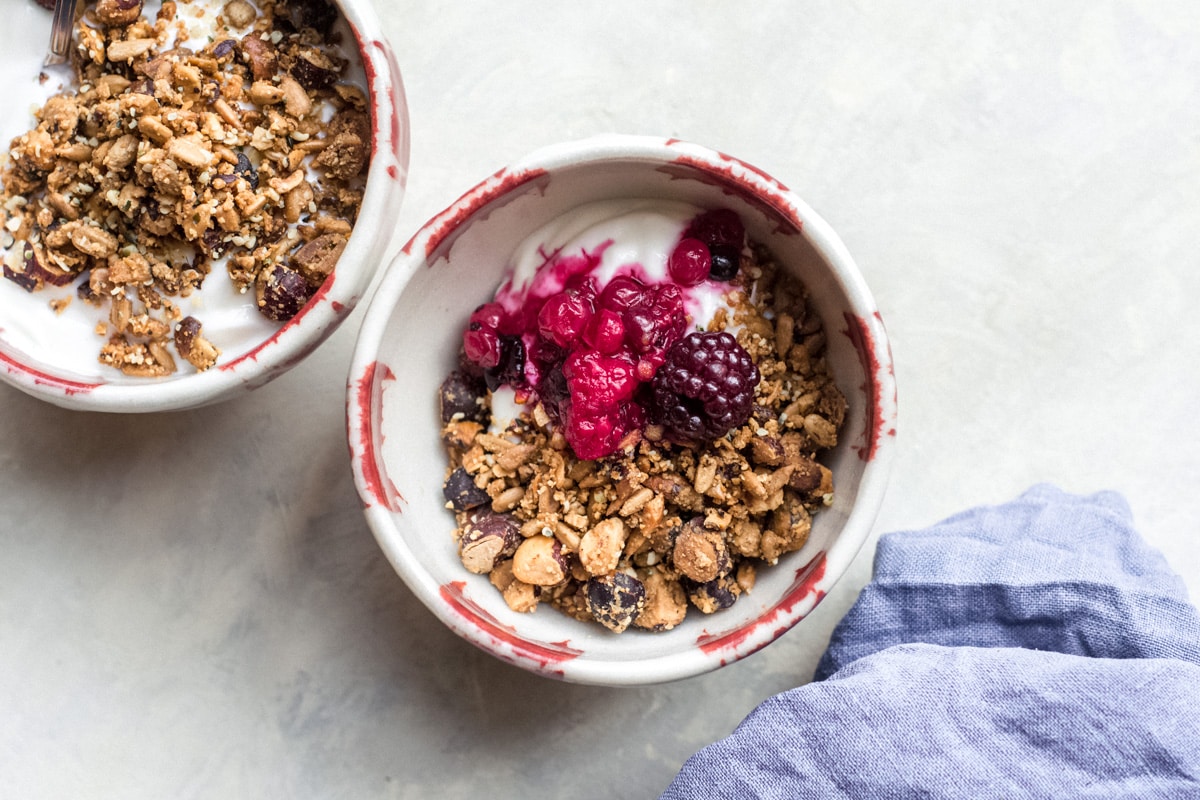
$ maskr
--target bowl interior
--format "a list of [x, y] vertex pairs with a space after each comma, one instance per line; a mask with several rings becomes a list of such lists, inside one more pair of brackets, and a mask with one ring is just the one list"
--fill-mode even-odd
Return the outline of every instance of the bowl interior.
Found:
[[[377, 349], [364, 390], [371, 421], [372, 454], [384, 502], [367, 510], [377, 537], [402, 576], [446, 623], [475, 643], [525, 667], [574, 680], [610, 683], [642, 683], [684, 676], [739, 658], [771, 641], [815, 605], [864, 540], [876, 510], [857, 507], [862, 477], [875, 461], [876, 392], [864, 391], [874, 380], [872, 359], [863, 357], [863, 315], [873, 319], [874, 309], [846, 257], [847, 275], [829, 269], [830, 247], [841, 247], [797, 226], [795, 213], [773, 190], [758, 191], [708, 165], [631, 156], [505, 173], [475, 199], [431, 222], [409, 245], [395, 269], [412, 275], [364, 348]], [[632, 629], [618, 636], [542, 607], [530, 615], [512, 612], [486, 578], [464, 571], [451, 536], [454, 523], [441, 495], [445, 456], [438, 436], [437, 388], [456, 362], [461, 332], [472, 309], [489, 299], [508, 268], [507, 257], [521, 240], [553, 216], [589, 201], [624, 197], [677, 199], [705, 207], [729, 206], [743, 217], [750, 237], [767, 245], [808, 287], [811, 302], [825, 323], [831, 367], [849, 405], [840, 445], [824, 459], [835, 475], [834, 505], [815, 516], [811, 536], [804, 548], [759, 571], [755, 589], [728, 609], [707, 617], [692, 609], [684, 623], [669, 632], [649, 633]], [[847, 525], [856, 509], [871, 517], [850, 533]], [[377, 302], [388, 303], [386, 286]]]
[[[216, 262], [202, 290], [188, 298], [171, 297], [185, 315], [193, 313], [203, 321], [205, 335], [223, 351], [217, 366], [200, 374], [179, 357], [177, 373], [159, 378], [132, 377], [98, 363], [97, 356], [104, 341], [95, 328], [107, 315], [107, 308], [99, 309], [77, 299], [75, 283], [29, 293], [12, 281], [0, 279], [0, 379], [60, 406], [113, 411], [169, 410], [213, 402], [237, 390], [261, 385], [294, 365], [325, 339], [348, 315], [365, 292], [393, 234], [392, 218], [403, 195], [408, 156], [408, 118], [398, 71], [371, 9], [358, 2], [339, 2], [343, 12], [333, 28], [341, 52], [349, 61], [345, 78], [368, 91], [375, 131], [370, 166], [359, 222], [332, 278], [297, 316], [283, 325], [268, 320], [254, 308], [252, 294], [240, 295], [224, 274], [223, 262]], [[0, 150], [7, 151], [10, 140], [35, 126], [33, 112], [51, 96], [73, 85], [73, 72], [67, 64], [44, 68], [51, 13], [30, 0], [15, 3], [10, 24], [0, 29], [0, 63], [11, 78], [3, 90], [8, 107], [18, 111], [0, 120]], [[53, 298], [70, 301], [59, 314], [49, 310]], [[162, 3], [148, 0], [143, 13], [151, 18]], [[180, 17], [199, 12], [181, 5]], [[219, 9], [224, 3], [214, 0], [209, 5]]]

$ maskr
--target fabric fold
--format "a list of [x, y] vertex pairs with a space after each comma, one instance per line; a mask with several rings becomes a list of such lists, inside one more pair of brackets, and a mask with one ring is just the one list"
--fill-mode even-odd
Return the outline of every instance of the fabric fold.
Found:
[[1112, 491], [1080, 497], [1041, 484], [1007, 504], [963, 512], [923, 530], [887, 534], [880, 539], [872, 580], [834, 632], [814, 682], [766, 700], [727, 738], [696, 753], [662, 797], [783, 798], [1175, 798], [1200, 797], [1200, 616], [1188, 602], [1184, 583], [1136, 533], [1127, 503]]
[[1171, 571], [1162, 555], [1139, 538], [1126, 502], [1113, 491], [1078, 497], [1047, 485], [1036, 486], [1008, 504], [969, 510], [923, 530], [886, 534], [879, 539], [872, 580], [832, 634], [830, 646], [816, 669], [819, 681], [859, 658], [899, 643], [925, 642], [950, 646], [1017, 647], [1104, 658], [1177, 658], [1200, 664], [1200, 617], [1188, 600], [1183, 581]]

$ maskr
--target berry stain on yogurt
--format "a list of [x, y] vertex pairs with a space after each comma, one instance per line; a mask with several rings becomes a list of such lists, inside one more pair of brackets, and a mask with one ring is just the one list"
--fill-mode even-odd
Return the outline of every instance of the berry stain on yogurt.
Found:
[[[705, 328], [719, 309], [731, 310], [727, 297], [745, 249], [745, 229], [736, 214], [725, 209], [705, 211], [683, 203], [606, 201], [584, 205], [535, 232], [515, 250], [511, 277], [497, 290], [494, 300], [474, 310], [462, 339], [467, 359], [481, 369], [491, 391], [512, 390], [520, 404], [540, 401], [579, 458], [597, 459], [617, 451], [626, 437], [650, 424], [664, 424], [667, 435], [688, 441], [718, 417], [726, 431], [746, 421], [757, 372], [736, 367], [750, 359], [730, 336], [717, 355], [732, 354], [730, 380], [719, 357], [707, 371], [687, 373], [692, 385], [679, 391], [651, 390], [651, 383], [670, 358], [669, 372], [677, 375], [689, 357], [707, 358], [712, 348], [700, 349], [684, 334]], [[743, 398], [732, 406], [720, 399], [711, 410], [705, 399], [722, 395], [727, 387]]]

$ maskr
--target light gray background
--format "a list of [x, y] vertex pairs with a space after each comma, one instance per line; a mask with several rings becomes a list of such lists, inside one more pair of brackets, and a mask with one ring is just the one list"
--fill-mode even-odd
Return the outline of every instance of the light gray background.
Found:
[[[891, 336], [900, 391], [900, 452], [876, 532], [922, 526], [973, 504], [1001, 502], [1040, 480], [1082, 493], [1111, 487], [1127, 495], [1141, 529], [1200, 597], [1200, 315], [1200, 5], [1181, 2], [678, 2], [379, 2], [406, 83], [413, 125], [410, 190], [396, 220], [397, 243], [482, 177], [540, 145], [606, 131], [677, 136], [737, 155], [797, 190], [843, 237], [876, 295]], [[665, 686], [621, 691], [556, 684], [501, 664], [447, 633], [396, 578], [369, 534], [351, 481], [343, 425], [343, 385], [361, 308], [327, 344], [294, 371], [251, 396], [195, 412], [129, 417], [68, 413], [0, 386], [0, 794], [24, 798], [400, 798], [498, 796], [650, 797], [663, 788], [691, 752], [730, 731], [761, 699], [807, 681], [831, 629], [869, 577], [872, 545], [814, 615], [763, 652], [719, 672]]]

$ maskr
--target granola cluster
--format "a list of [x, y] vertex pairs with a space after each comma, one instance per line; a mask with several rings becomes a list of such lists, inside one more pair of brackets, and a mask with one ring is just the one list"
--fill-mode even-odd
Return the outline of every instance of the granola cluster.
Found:
[[[259, 311], [274, 321], [292, 318], [331, 273], [349, 237], [362, 200], [362, 187], [370, 153], [370, 119], [364, 90], [344, 80], [346, 64], [335, 48], [337, 9], [325, 0], [231, 0], [223, 4], [165, 0], [153, 20], [143, 16], [142, 0], [101, 0], [87, 6], [78, 23], [72, 61], [78, 88], [52, 96], [36, 114], [37, 127], [13, 140], [4, 170], [0, 212], [6, 250], [2, 273], [29, 291], [75, 283], [79, 300], [109, 309], [96, 331], [106, 339], [98, 360], [129, 375], [152, 377], [176, 372], [172, 349], [199, 371], [212, 367], [221, 353], [203, 334], [201, 319], [183, 315], [175, 300], [199, 291], [215, 265], [225, 270], [239, 292], [252, 292]], [[188, 47], [188, 20], [206, 16], [213, 34], [199, 50]], [[60, 312], [70, 297], [51, 302]]]
[[631, 626], [661, 632], [680, 624], [691, 607], [707, 614], [728, 607], [754, 586], [757, 569], [805, 545], [813, 515], [832, 502], [832, 472], [816, 460], [819, 453], [835, 445], [847, 407], [824, 358], [826, 339], [819, 318], [810, 312], [803, 287], [780, 268], [758, 247], [729, 290], [733, 314], [719, 312], [707, 329], [730, 331], [753, 359], [761, 375], [749, 421], [724, 436], [692, 447], [669, 442], [653, 424], [628, 436], [617, 454], [595, 461], [577, 458], [540, 403], [524, 412], [503, 431], [491, 429], [491, 394], [465, 370], [455, 371], [441, 387], [442, 439], [449, 457], [444, 493], [458, 524], [455, 535], [465, 568], [487, 575], [513, 610], [527, 612], [544, 602], [580, 620], [594, 620], [617, 633]]

